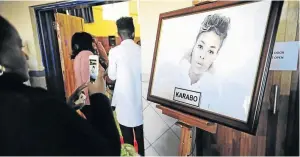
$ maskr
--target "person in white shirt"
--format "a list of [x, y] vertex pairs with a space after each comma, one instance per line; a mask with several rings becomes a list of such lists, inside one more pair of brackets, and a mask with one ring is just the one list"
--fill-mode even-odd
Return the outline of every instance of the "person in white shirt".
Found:
[[141, 50], [139, 45], [134, 42], [134, 28], [133, 19], [130, 17], [123, 17], [118, 19], [116, 23], [119, 35], [121, 39], [121, 44], [111, 49], [109, 53], [109, 58], [108, 75], [109, 79], [116, 81], [112, 101], [112, 106], [115, 106], [116, 113], [118, 122], [119, 122], [122, 133], [124, 139], [124, 143], [126, 143], [134, 145], [134, 132], [138, 146], [138, 151], [139, 155], [144, 156], [144, 148], [143, 125], [143, 117], [142, 96], [141, 63]]

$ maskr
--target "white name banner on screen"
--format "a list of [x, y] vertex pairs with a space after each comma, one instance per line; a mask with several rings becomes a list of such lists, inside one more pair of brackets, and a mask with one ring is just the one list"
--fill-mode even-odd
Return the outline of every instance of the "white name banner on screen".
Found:
[[272, 61], [271, 60], [270, 70], [292, 71], [293, 71], [297, 70], [297, 66], [299, 49], [299, 41], [292, 41], [290, 42], [276, 42], [273, 50]]

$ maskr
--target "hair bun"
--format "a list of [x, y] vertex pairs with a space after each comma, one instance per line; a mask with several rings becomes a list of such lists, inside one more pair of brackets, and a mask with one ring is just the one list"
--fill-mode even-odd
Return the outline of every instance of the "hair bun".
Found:
[[216, 33], [224, 38], [228, 35], [227, 34], [229, 28], [230, 22], [230, 18], [223, 16], [218, 15], [220, 14], [214, 14], [212, 15], [208, 15], [202, 23], [201, 30], [204, 31], [208, 31], [214, 29], [214, 30]]

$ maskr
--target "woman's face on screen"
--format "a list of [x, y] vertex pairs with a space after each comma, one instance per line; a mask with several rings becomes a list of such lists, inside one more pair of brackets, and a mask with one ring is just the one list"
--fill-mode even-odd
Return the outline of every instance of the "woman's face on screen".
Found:
[[217, 58], [219, 49], [220, 49], [222, 42], [222, 40], [219, 35], [218, 35], [213, 31], [208, 31], [210, 32], [205, 32], [201, 33], [201, 34], [196, 42], [196, 43], [193, 48], [192, 56], [191, 61], [191, 70], [196, 74], [200, 74], [207, 71], [215, 60]]

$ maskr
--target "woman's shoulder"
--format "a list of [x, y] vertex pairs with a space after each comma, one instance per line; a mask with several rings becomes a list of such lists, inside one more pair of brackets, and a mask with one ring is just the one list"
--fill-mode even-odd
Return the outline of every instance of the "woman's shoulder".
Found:
[[36, 99], [42, 101], [49, 101], [47, 100], [55, 101], [59, 101], [59, 99], [57, 99], [55, 95], [52, 94], [45, 89], [40, 87], [27, 87], [27, 90], [26, 90], [28, 94], [32, 99]]
[[92, 55], [94, 54], [90, 51], [82, 51], [75, 57], [74, 62], [74, 67], [75, 69], [79, 68], [79, 66], [83, 63], [81, 62], [88, 61], [90, 55]]
[[93, 54], [92, 52], [87, 50], [84, 50], [80, 52], [75, 58], [76, 60], [76, 58], [89, 57], [90, 55], [94, 55]]
[[17, 104], [21, 105], [23, 109], [28, 109], [30, 110], [37, 107], [41, 107], [45, 108], [55, 106], [61, 106], [61, 104], [65, 102], [62, 100], [57, 99], [55, 95], [50, 93], [46, 90], [42, 88], [38, 87], [32, 87], [24, 85], [19, 85], [21, 86], [10, 88], [12, 89], [3, 89], [2, 88], [0, 97], [2, 101], [7, 102], [1, 106], [3, 107], [8, 106], [12, 104]]

